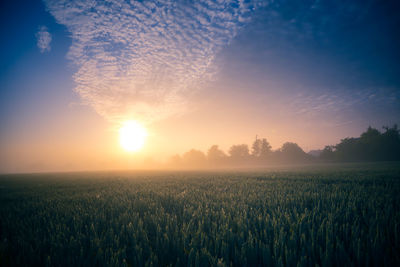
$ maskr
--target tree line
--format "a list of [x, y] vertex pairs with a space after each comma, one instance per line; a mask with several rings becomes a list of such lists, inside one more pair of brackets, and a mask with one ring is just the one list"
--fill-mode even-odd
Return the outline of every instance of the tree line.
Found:
[[358, 137], [346, 138], [342, 139], [341, 142], [335, 145], [330, 145], [321, 150], [317, 150], [307, 153], [296, 143], [292, 142], [285, 142], [280, 149], [273, 150], [270, 144], [266, 138], [256, 138], [250, 148], [247, 144], [240, 144], [232, 145], [226, 154], [218, 145], [211, 146], [206, 153], [196, 149], [192, 149], [180, 155], [176, 155], [170, 158], [169, 165], [173, 167], [190, 167], [188, 168], [215, 167], [246, 166], [263, 166], [275, 164], [287, 164], [325, 162], [346, 162], [369, 161], [395, 161], [400, 160], [400, 132], [396, 124], [392, 127], [384, 127], [382, 132], [374, 128], [370, 127]]

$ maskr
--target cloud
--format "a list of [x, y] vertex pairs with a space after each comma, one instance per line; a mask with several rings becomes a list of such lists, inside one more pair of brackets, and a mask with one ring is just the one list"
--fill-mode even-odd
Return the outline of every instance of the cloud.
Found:
[[315, 127], [315, 121], [320, 121], [323, 125], [333, 127], [347, 124], [352, 120], [356, 120], [361, 115], [369, 120], [369, 124], [374, 119], [376, 115], [382, 114], [383, 107], [386, 111], [385, 121], [389, 121], [394, 117], [389, 113], [398, 114], [399, 110], [400, 92], [395, 88], [365, 88], [351, 91], [345, 90], [336, 90], [334, 94], [325, 88], [321, 88], [320, 93], [316, 91], [312, 92], [304, 90], [298, 90], [302, 93], [295, 94], [287, 99], [284, 104], [286, 111], [291, 116], [301, 117], [305, 121], [310, 124], [310, 127]]
[[37, 45], [40, 50], [41, 53], [47, 52], [51, 50], [51, 48], [50, 44], [52, 40], [52, 37], [48, 30], [49, 29], [45, 26], [41, 26], [40, 25], [39, 30], [36, 34], [37, 41]]
[[46, 0], [46, 5], [48, 10], [60, 24], [65, 25], [71, 34], [72, 42], [68, 56], [78, 68], [73, 78], [77, 85], [75, 89], [85, 103], [93, 107], [99, 114], [112, 121], [119, 121], [132, 118], [147, 121], [158, 120], [184, 111], [187, 106], [187, 97], [196, 89], [196, 84], [211, 73], [214, 56], [234, 38], [238, 31], [249, 19], [251, 12], [258, 4], [251, 1], [214, 1], [210, 0], [188, 1], [163, 0], [154, 2], [144, 1], [88, 1], [78, 0], [72, 1]]

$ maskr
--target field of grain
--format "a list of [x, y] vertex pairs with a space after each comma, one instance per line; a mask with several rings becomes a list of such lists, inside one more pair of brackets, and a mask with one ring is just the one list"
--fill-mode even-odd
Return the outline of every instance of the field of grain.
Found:
[[400, 170], [399, 163], [375, 166], [335, 166], [294, 170], [222, 172], [125, 172], [6, 175], [0, 176], [0, 261], [2, 266], [94, 266], [314, 266], [391, 266], [400, 265]]

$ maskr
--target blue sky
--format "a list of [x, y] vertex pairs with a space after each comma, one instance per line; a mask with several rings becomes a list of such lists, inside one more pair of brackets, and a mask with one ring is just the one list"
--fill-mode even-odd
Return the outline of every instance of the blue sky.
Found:
[[[56, 105], [66, 105], [74, 99], [72, 88], [73, 84], [71, 77], [73, 73], [68, 66], [68, 62], [65, 56], [71, 41], [64, 27], [57, 24], [53, 18], [46, 12], [44, 4], [40, 1], [30, 1], [30, 5], [26, 7], [26, 1], [8, 1], [2, 2], [1, 15], [1, 33], [5, 41], [2, 42], [0, 51], [2, 59], [0, 69], [1, 99], [0, 118], [3, 126], [0, 131], [2, 135], [9, 134], [14, 134], [30, 121], [34, 121], [38, 118], [49, 116], [49, 108], [57, 112]], [[53, 38], [50, 52], [41, 53], [37, 45], [36, 35], [42, 25], [47, 25], [52, 33]]]
[[307, 5], [303, 3], [297, 6], [291, 5], [297, 1], [285, 1], [286, 5], [278, 5], [266, 8], [254, 16], [253, 23], [247, 26], [230, 47], [224, 51], [223, 61], [232, 61], [225, 66], [236, 66], [232, 68], [224, 68], [227, 77], [246, 77], [248, 82], [256, 81], [258, 90], [266, 92], [268, 86], [274, 90], [278, 87], [285, 93], [295, 96], [295, 102], [303, 102], [305, 106], [314, 107], [321, 111], [324, 104], [332, 103], [333, 107], [326, 107], [326, 111], [337, 111], [346, 118], [351, 117], [355, 122], [360, 121], [377, 125], [396, 121], [399, 116], [399, 84], [400, 80], [399, 51], [400, 39], [396, 31], [399, 25], [399, 19], [396, 15], [399, 9], [399, 3], [365, 1], [345, 3], [321, 1]]
[[[56, 121], [82, 114], [105, 124], [114, 125], [132, 117], [154, 127], [176, 123], [192, 125], [190, 121], [197, 121], [210, 128], [210, 136], [205, 137], [207, 145], [220, 130], [210, 117], [230, 123], [231, 134], [238, 132], [237, 140], [246, 135], [281, 133], [287, 139], [293, 140], [310, 149], [337, 142], [341, 138], [361, 133], [368, 125], [378, 127], [400, 123], [400, 34], [399, 1], [180, 1], [70, 1], [2, 1], [0, 32], [3, 37], [1, 44], [0, 81], [0, 144], [7, 145], [21, 141], [16, 137], [26, 138], [25, 133], [48, 127]], [[323, 136], [315, 143], [304, 138], [308, 131]], [[235, 130], [234, 123], [242, 125], [241, 130]], [[164, 134], [177, 135], [171, 129]], [[275, 146], [279, 146], [281, 139], [276, 139]], [[173, 128], [190, 131], [179, 126]], [[215, 143], [225, 142], [216, 138]]]

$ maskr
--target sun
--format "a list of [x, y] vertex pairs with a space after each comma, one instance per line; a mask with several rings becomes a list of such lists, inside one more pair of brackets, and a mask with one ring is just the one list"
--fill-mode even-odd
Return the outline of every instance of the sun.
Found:
[[127, 121], [122, 124], [122, 125], [120, 129], [119, 128], [120, 143], [123, 149], [127, 151], [132, 151], [132, 152], [140, 150], [144, 145], [146, 140], [147, 135], [147, 131], [146, 130], [142, 125], [135, 121]]

